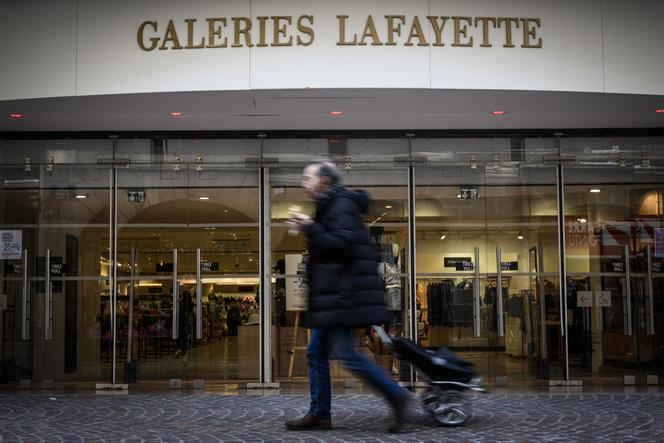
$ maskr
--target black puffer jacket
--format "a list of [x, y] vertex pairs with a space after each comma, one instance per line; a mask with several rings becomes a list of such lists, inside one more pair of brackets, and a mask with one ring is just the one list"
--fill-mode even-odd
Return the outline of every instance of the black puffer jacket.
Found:
[[351, 191], [341, 186], [335, 186], [323, 197], [318, 199], [314, 223], [307, 228], [306, 232], [309, 242], [310, 255], [307, 266], [307, 278], [309, 286], [309, 310], [308, 323], [310, 327], [325, 327], [334, 326], [359, 327], [386, 322], [388, 318], [382, 284], [377, 272], [378, 264], [378, 254], [360, 215], [366, 212], [369, 204], [369, 197], [365, 191]]

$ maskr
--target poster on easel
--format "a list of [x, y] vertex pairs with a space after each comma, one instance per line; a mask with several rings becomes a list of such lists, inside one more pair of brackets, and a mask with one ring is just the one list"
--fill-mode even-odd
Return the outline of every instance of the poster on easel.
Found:
[[308, 290], [305, 279], [306, 271], [306, 257], [302, 254], [285, 254], [285, 272], [289, 277], [285, 277], [286, 307], [286, 311], [306, 311], [308, 307]]

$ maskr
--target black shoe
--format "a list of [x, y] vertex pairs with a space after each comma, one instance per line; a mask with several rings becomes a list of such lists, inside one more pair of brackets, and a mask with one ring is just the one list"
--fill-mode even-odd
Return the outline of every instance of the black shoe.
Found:
[[314, 416], [308, 414], [303, 417], [299, 419], [287, 421], [285, 424], [286, 428], [290, 430], [328, 430], [332, 429], [331, 420], [332, 419], [328, 419]]
[[392, 422], [387, 430], [391, 433], [398, 433], [404, 431], [409, 423], [413, 420], [413, 414], [411, 410], [414, 403], [411, 394], [405, 394], [402, 398], [393, 404], [393, 411]]

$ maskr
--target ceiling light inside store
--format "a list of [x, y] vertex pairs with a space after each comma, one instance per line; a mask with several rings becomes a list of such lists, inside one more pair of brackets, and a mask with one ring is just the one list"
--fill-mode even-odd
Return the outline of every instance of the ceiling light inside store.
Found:
[[24, 115], [19, 113], [12, 113], [8, 115], [10, 118], [19, 119], [24, 117]]
[[519, 235], [518, 234], [517, 239], [522, 240], [524, 239], [524, 236], [523, 235]]
[[442, 234], [440, 237], [440, 240], [444, 240], [446, 238], [446, 234]]
[[587, 219], [583, 218], [578, 218], [577, 220], [581, 223], [586, 223], [587, 221]]
[[199, 196], [198, 199], [201, 200], [210, 200], [210, 197], [208, 196]]
[[391, 209], [394, 207], [391, 205], [386, 205], [385, 208], [387, 209]]
[[181, 117], [183, 115], [182, 112], [175, 111], [173, 112], [169, 112], [169, 115], [172, 117]]
[[601, 191], [601, 189], [595, 188], [592, 189], [591, 188], [589, 192], [594, 193], [600, 193]]
[[491, 114], [495, 116], [498, 116], [503, 115], [507, 112], [503, 110], [493, 110], [495, 111], [491, 111]]
[[331, 111], [330, 110], [329, 115], [334, 116], [343, 116], [344, 114], [344, 112], [342, 111]]
[[76, 195], [75, 198], [78, 199], [84, 199], [88, 197], [87, 195], [79, 194], [81, 195]]
[[456, 197], [460, 199], [461, 198], [461, 194], [457, 194]]

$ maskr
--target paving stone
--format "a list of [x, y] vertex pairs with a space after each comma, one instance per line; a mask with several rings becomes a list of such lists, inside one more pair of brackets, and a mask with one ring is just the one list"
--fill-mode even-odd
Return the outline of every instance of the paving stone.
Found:
[[93, 394], [59, 394], [54, 401], [51, 395], [26, 394], [22, 392], [14, 394], [0, 394], [0, 441], [81, 441], [212, 442], [217, 441], [240, 442], [332, 442], [355, 441], [378, 442], [477, 442], [499, 442], [640, 441], [664, 441], [664, 393], [579, 393], [565, 394], [513, 393], [480, 395], [473, 398], [474, 417], [460, 429], [439, 427], [431, 417], [419, 409], [408, 432], [395, 435], [386, 432], [389, 422], [389, 408], [380, 397], [368, 394], [342, 394], [333, 396], [333, 431], [292, 432], [285, 429], [284, 421], [306, 414], [309, 401], [306, 395], [228, 395], [134, 394], [126, 396], [100, 396]]

